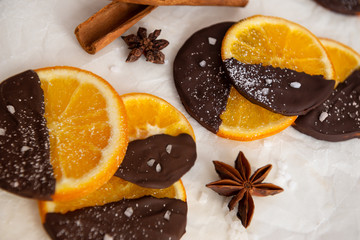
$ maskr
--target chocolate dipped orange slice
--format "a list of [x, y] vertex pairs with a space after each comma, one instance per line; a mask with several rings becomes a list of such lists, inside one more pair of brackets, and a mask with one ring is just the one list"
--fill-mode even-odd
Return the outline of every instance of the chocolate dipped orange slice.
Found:
[[293, 123], [296, 117], [285, 117], [279, 114], [272, 113], [265, 109], [248, 101], [239, 94], [231, 85], [230, 80], [226, 73], [221, 57], [222, 40], [228, 30], [235, 22], [224, 22], [207, 27], [196, 32], [188, 39], [180, 49], [174, 61], [174, 77], [175, 85], [181, 100], [188, 113], [203, 126], [210, 131], [222, 137], [244, 141], [248, 141], [272, 135], [284, 129]]
[[259, 15], [242, 20], [231, 27], [227, 32], [222, 43], [222, 58], [230, 80], [234, 87], [231, 91], [226, 110], [221, 116], [222, 122], [218, 134], [229, 138], [244, 140], [252, 140], [272, 135], [286, 128], [295, 121], [296, 115], [303, 114], [320, 104], [331, 92], [335, 82], [324, 79], [334, 79], [334, 69], [322, 44], [311, 32], [299, 25], [284, 19]]
[[335, 68], [336, 74], [336, 80], [338, 84], [336, 88], [328, 98], [319, 106], [305, 115], [298, 118], [295, 122], [294, 128], [303, 133], [318, 139], [323, 140], [337, 142], [359, 137], [360, 133], [359, 129], [360, 123], [360, 54], [349, 47], [336, 41], [328, 39], [321, 39], [322, 43], [325, 47]]
[[88, 194], [100, 187], [112, 177], [123, 159], [127, 147], [126, 115], [124, 106], [120, 97], [114, 89], [104, 80], [91, 72], [71, 67], [50, 67], [34, 71], [30, 70], [8, 79], [1, 84], [1, 88], [0, 147], [1, 156], [0, 163], [0, 187], [18, 195], [45, 200], [68, 200], [80, 197]]
[[115, 175], [128, 181], [143, 187], [160, 189], [169, 187], [181, 178], [193, 166], [197, 156], [194, 132], [191, 126], [183, 114], [166, 101], [153, 95], [142, 93], [131, 93], [122, 95], [128, 118], [129, 143], [126, 154], [123, 161]]
[[318, 3], [327, 9], [338, 13], [352, 15], [360, 15], [360, 2], [356, 0], [314, 0]]
[[56, 202], [45, 201], [39, 202], [39, 209], [43, 225], [52, 240], [83, 239], [126, 239], [130, 240], [141, 239], [180, 239], [185, 232], [187, 211], [186, 196], [185, 190], [180, 180], [166, 189], [153, 189], [143, 188], [114, 176], [104, 185], [94, 192], [86, 196], [72, 201]]

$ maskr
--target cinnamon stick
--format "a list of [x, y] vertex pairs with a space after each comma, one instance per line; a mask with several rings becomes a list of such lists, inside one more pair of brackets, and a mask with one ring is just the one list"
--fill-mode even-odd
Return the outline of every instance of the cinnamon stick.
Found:
[[130, 3], [140, 4], [153, 5], [186, 5], [201, 6], [199, 5], [206, 6], [232, 6], [243, 7], [247, 5], [248, 1], [249, 0], [116, 0], [118, 1]]
[[133, 25], [157, 7], [155, 6], [143, 5], [128, 3], [117, 1], [113, 1], [92, 16], [84, 22], [78, 25], [75, 30], [75, 34], [80, 44], [85, 51], [91, 54], [94, 54], [120, 36]]

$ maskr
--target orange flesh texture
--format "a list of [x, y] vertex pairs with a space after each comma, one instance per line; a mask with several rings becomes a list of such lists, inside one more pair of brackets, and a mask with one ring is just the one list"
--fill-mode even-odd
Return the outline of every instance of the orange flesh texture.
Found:
[[[116, 117], [119, 124], [116, 135], [119, 139], [116, 140], [112, 139], [114, 134], [114, 126], [110, 123], [108, 103], [102, 92], [94, 85], [90, 82], [81, 82], [75, 73], [73, 77], [71, 74], [67, 76], [52, 77], [51, 79], [41, 79], [41, 86], [44, 91], [45, 105], [45, 115], [50, 137], [50, 160], [53, 167], [55, 177], [57, 182], [56, 191], [52, 198], [55, 200], [66, 200], [85, 195], [95, 190], [112, 177], [123, 159], [126, 149], [127, 141], [125, 110], [120, 98], [115, 91], [112, 96], [117, 99], [112, 102], [120, 110], [114, 114], [122, 115]], [[112, 148], [112, 152], [104, 156], [104, 153], [110, 143], [113, 144]], [[107, 82], [92, 74], [106, 87], [110, 86]], [[78, 182], [83, 178], [87, 178], [86, 182]], [[93, 172], [97, 170], [100, 165], [100, 172]], [[40, 69], [40, 71], [46, 71], [49, 69]], [[94, 174], [94, 176], [86, 176], [90, 174]], [[115, 148], [114, 144], [119, 144]], [[69, 67], [70, 70], [75, 70]]]
[[334, 67], [336, 74], [335, 81], [336, 79], [337, 84], [344, 81], [354, 70], [360, 68], [360, 54], [355, 51], [349, 47], [343, 44], [336, 41], [330, 39], [320, 38], [321, 43], [323, 44], [327, 52]]
[[[230, 46], [231, 55], [243, 63], [254, 64], [272, 65], [274, 67], [288, 68], [300, 72], [304, 72], [313, 75], [322, 75], [328, 79], [333, 79], [335, 75], [332, 65], [325, 50], [318, 39], [310, 32], [301, 26], [283, 19], [272, 17], [268, 17], [264, 18], [260, 16], [255, 16], [247, 19], [251, 22], [245, 25], [242, 31], [237, 31], [236, 36], [237, 40]], [[239, 26], [234, 25], [229, 31], [233, 28], [235, 32]], [[229, 55], [222, 52], [223, 56]]]
[[126, 109], [129, 122], [128, 129], [129, 137], [130, 141], [137, 139], [143, 139], [156, 134], [167, 134], [172, 136], [176, 136], [182, 133], [185, 133], [191, 135], [195, 141], [195, 136], [192, 128], [190, 124], [183, 114], [170, 104], [164, 100], [152, 95], [144, 93], [129, 93], [122, 96]]
[[250, 141], [263, 138], [273, 135], [283, 130], [292, 124], [296, 120], [297, 116], [290, 117], [286, 117], [280, 114], [273, 113], [257, 105], [250, 102], [240, 94], [233, 87], [231, 90], [226, 109], [221, 116], [222, 124], [217, 134], [222, 137], [228, 138], [241, 141]]

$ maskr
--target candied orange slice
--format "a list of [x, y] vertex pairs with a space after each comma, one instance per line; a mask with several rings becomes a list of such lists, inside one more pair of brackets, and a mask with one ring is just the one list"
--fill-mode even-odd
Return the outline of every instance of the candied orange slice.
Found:
[[[257, 15], [243, 20], [233, 25], [227, 32], [222, 43], [222, 59], [234, 58], [241, 62], [249, 64], [255, 64], [270, 65], [274, 67], [286, 68], [313, 75], [322, 75], [328, 79], [333, 79], [335, 75], [333, 67], [326, 51], [316, 36], [303, 27], [297, 24], [281, 18]], [[237, 140], [248, 141], [263, 138], [277, 133], [283, 130], [292, 124], [295, 120], [297, 116], [283, 116], [264, 109], [250, 102], [232, 88], [228, 101], [226, 109], [220, 117], [222, 119], [222, 123], [217, 134], [220, 136]]]
[[125, 107], [120, 97], [110, 84], [98, 76], [90, 72], [72, 67], [50, 67], [36, 70], [41, 82], [41, 86], [44, 92], [45, 106], [45, 116], [50, 137], [50, 161], [53, 167], [56, 182], [55, 193], [52, 197], [53, 200], [61, 201], [73, 199], [89, 194], [99, 188], [112, 177], [121, 163], [126, 151], [127, 143], [127, 128]]
[[172, 136], [176, 136], [182, 133], [185, 133], [191, 135], [195, 141], [195, 136], [192, 128], [185, 116], [169, 103], [162, 99], [153, 95], [145, 93], [130, 93], [121, 96], [125, 106], [128, 118], [128, 126], [129, 142], [138, 139], [143, 139], [156, 134], [167, 134]]
[[360, 54], [355, 51], [351, 48], [341, 43], [334, 40], [323, 38], [319, 38], [326, 50], [334, 67], [336, 75], [335, 74], [336, 85], [339, 83], [344, 81], [355, 69], [360, 68]]
[[95, 191], [84, 197], [78, 199], [67, 201], [58, 202], [54, 201], [39, 201], [39, 209], [42, 222], [46, 221], [45, 220], [46, 213], [53, 212], [61, 213], [63, 214], [69, 211], [73, 211], [81, 208], [95, 206], [99, 206], [104, 205], [111, 202], [116, 202], [123, 199], [135, 199], [140, 198], [144, 196], [152, 196], [158, 198], [175, 198], [186, 202], [186, 194], [185, 189], [181, 180], [180, 180], [169, 187], [164, 189], [156, 189], [144, 188], [126, 181], [117, 177], [113, 177], [101, 187]]

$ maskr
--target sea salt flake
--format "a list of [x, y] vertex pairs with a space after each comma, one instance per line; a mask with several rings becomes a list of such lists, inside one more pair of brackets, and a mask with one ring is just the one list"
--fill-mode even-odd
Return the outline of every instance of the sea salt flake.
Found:
[[12, 185], [12, 186], [16, 188], [17, 187], [19, 186], [19, 182], [15, 181], [17, 182], [13, 182]]
[[269, 88], [263, 88], [261, 91], [263, 95], [268, 95], [269, 91]]
[[159, 162], [156, 166], [156, 172], [159, 172], [157, 173], [161, 172], [162, 167], [161, 166]]
[[154, 159], [149, 159], [151, 160], [147, 161], [147, 165], [151, 167], [153, 166], [156, 160]]
[[31, 149], [30, 147], [26, 146], [22, 146], [21, 151], [23, 153]]
[[0, 128], [0, 136], [5, 136], [6, 130], [4, 128]]
[[297, 82], [291, 82], [290, 85], [292, 88], [300, 88], [301, 87], [301, 83]]
[[131, 217], [133, 213], [133, 211], [132, 207], [128, 207], [125, 211], [124, 213], [127, 217]]
[[166, 151], [169, 155], [170, 154], [172, 149], [172, 145], [170, 144], [166, 146]]
[[114, 238], [108, 234], [105, 234], [103, 240], [113, 240]]
[[264, 81], [268, 84], [271, 84], [272, 83], [272, 79], [267, 79]]
[[199, 64], [201, 67], [205, 67], [206, 66], [206, 62], [207, 61], [203, 60], [199, 62]]
[[210, 37], [209, 36], [208, 41], [210, 45], [215, 45], [217, 41], [218, 40], [212, 37]]
[[326, 112], [322, 112], [319, 117], [319, 121], [322, 122], [328, 117], [328, 113]]
[[169, 221], [170, 219], [171, 213], [170, 209], [169, 211], [168, 209], [164, 215], [164, 219]]
[[10, 105], [7, 105], [7, 108], [10, 113], [13, 114], [15, 113], [15, 109], [14, 106]]

